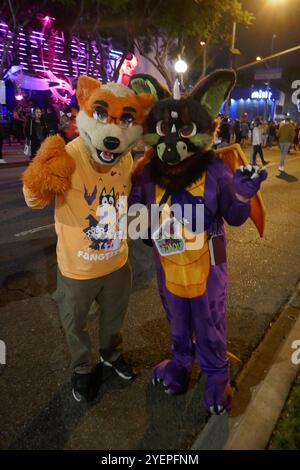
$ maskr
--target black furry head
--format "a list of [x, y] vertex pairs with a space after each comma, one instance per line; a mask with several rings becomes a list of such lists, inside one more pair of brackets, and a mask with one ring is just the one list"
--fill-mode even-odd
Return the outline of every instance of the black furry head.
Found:
[[130, 86], [137, 92], [141, 91], [151, 93], [157, 100], [147, 119], [145, 127], [144, 141], [155, 148], [157, 157], [164, 163], [171, 166], [177, 165], [196, 154], [201, 159], [201, 152], [205, 152], [210, 148], [215, 127], [215, 118], [223, 102], [230, 92], [235, 82], [235, 72], [231, 70], [219, 70], [199, 81], [189, 95], [180, 99], [176, 99], [152, 77], [142, 74], [136, 75], [131, 78]]

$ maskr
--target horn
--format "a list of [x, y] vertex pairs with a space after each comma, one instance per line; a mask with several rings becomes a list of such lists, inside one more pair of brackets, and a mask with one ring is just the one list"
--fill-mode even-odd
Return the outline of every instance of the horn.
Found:
[[173, 98], [176, 100], [180, 100], [181, 98], [180, 86], [178, 78], [177, 77], [174, 83], [173, 90]]

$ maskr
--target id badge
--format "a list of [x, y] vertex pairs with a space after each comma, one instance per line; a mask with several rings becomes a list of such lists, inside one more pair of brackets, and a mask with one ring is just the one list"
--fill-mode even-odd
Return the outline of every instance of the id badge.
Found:
[[213, 235], [208, 241], [210, 256], [211, 265], [213, 266], [218, 265], [224, 263], [226, 263], [227, 259], [226, 256], [225, 239], [223, 235]]
[[168, 256], [181, 253], [185, 251], [185, 242], [183, 238], [180, 233], [180, 225], [178, 221], [174, 218], [166, 218], [164, 221], [154, 233], [152, 237], [158, 251], [161, 256]]

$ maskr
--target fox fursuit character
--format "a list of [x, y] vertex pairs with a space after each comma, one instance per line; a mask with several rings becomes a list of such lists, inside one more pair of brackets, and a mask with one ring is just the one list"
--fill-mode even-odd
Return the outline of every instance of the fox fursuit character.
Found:
[[[172, 205], [182, 209], [178, 217], [175, 210], [169, 210], [171, 216], [163, 222], [158, 219], [158, 228], [151, 224], [151, 229], [159, 290], [169, 323], [172, 343], [172, 359], [163, 361], [153, 369], [153, 383], [162, 382], [168, 394], [182, 393], [187, 387], [194, 358], [198, 361], [202, 371], [207, 377], [204, 400], [207, 409], [217, 414], [230, 409], [232, 394], [229, 378], [229, 368], [226, 350], [226, 306], [227, 276], [224, 219], [231, 225], [240, 226], [251, 216], [262, 235], [264, 225], [264, 210], [259, 192], [260, 184], [267, 176], [265, 169], [248, 167], [239, 146], [222, 149], [219, 155], [211, 150], [215, 124], [215, 117], [235, 82], [235, 72], [228, 70], [215, 72], [198, 83], [188, 96], [181, 98], [178, 88], [172, 96], [164, 91], [158, 82], [152, 77], [140, 74], [132, 77], [130, 86], [136, 91], [150, 92], [157, 100], [146, 121], [145, 142], [152, 146], [152, 150], [138, 166], [134, 184], [129, 201], [129, 206], [139, 203], [150, 206], [156, 203], [162, 213]], [[202, 206], [203, 221], [202, 228], [196, 225], [197, 204]], [[162, 235], [168, 220], [172, 227], [172, 236], [168, 237]], [[200, 242], [192, 247], [188, 241], [192, 236]], [[191, 209], [188, 216], [184, 213], [186, 204]]]
[[80, 110], [77, 116], [78, 137], [66, 145], [60, 136], [49, 137], [42, 145], [35, 158], [23, 175], [23, 188], [25, 199], [30, 208], [43, 208], [55, 197], [55, 225], [57, 236], [58, 282], [56, 294], [61, 319], [72, 358], [73, 381], [73, 396], [77, 401], [93, 399], [96, 393], [100, 367], [93, 369], [90, 339], [86, 329], [87, 316], [94, 298], [101, 307], [101, 319], [99, 327], [100, 363], [112, 368], [124, 379], [132, 379], [134, 374], [122, 356], [120, 329], [126, 312], [131, 285], [131, 274], [128, 262], [128, 251], [126, 239], [118, 238], [120, 231], [117, 225], [119, 206], [116, 197], [128, 195], [131, 185], [132, 159], [129, 149], [141, 138], [144, 121], [154, 100], [149, 94], [136, 95], [131, 89], [115, 83], [103, 84], [92, 78], [81, 76], [78, 81], [77, 94]]

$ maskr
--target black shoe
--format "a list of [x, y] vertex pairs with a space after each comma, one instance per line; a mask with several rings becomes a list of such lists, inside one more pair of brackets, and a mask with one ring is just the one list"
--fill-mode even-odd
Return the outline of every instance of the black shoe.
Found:
[[131, 380], [135, 378], [136, 376], [131, 367], [125, 360], [123, 356], [121, 355], [114, 361], [110, 362], [105, 360], [100, 355], [100, 361], [105, 365], [114, 369], [114, 370], [119, 376], [125, 380]]
[[93, 371], [87, 374], [74, 373], [71, 380], [72, 384], [72, 392], [74, 399], [78, 402], [87, 401], [85, 402], [90, 402], [95, 399], [100, 387], [102, 375], [102, 364], [98, 364], [93, 370]]

